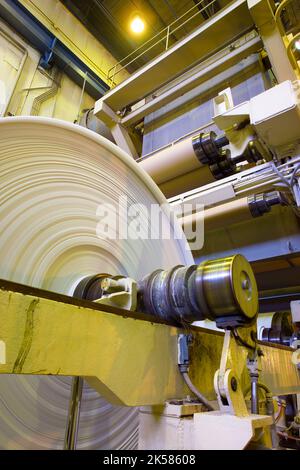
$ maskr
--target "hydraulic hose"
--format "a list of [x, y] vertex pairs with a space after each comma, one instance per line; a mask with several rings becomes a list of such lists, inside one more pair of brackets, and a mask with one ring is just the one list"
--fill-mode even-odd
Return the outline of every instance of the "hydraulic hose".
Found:
[[191, 380], [187, 372], [181, 372], [183, 378], [186, 384], [190, 390], [199, 400], [209, 411], [216, 411], [215, 409], [206, 398], [201, 393], [194, 385]]

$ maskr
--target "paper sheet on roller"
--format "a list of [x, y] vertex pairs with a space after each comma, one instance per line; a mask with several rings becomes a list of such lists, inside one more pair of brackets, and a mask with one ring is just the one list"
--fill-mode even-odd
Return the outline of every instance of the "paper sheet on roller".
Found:
[[[60, 121], [42, 118], [0, 118], [0, 277], [17, 282], [71, 295], [75, 286], [82, 277], [101, 272], [127, 275], [137, 279], [158, 268], [168, 268], [175, 265], [193, 263], [192, 257], [184, 240], [161, 240], [103, 239], [96, 234], [99, 221], [99, 204], [117, 207], [119, 196], [127, 196], [129, 204], [142, 203], [149, 209], [151, 204], [164, 203], [165, 199], [151, 179], [132, 159], [110, 142], [83, 128]], [[0, 376], [0, 449], [35, 449], [62, 448], [66, 423], [71, 378], [30, 376]], [[137, 443], [137, 410], [112, 406], [105, 401], [93, 390], [85, 384], [77, 449], [89, 449], [134, 448]], [[166, 212], [162, 223], [174, 229]]]

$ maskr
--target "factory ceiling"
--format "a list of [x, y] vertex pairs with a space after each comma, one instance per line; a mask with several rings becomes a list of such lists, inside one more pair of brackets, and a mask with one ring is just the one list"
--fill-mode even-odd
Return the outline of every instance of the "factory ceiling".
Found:
[[[186, 35], [231, 1], [225, 0], [62, 0], [62, 2], [86, 27], [119, 61], [166, 28], [175, 21], [171, 29], [168, 46]], [[163, 32], [140, 51], [143, 51], [161, 39], [157, 45], [144, 52], [141, 57], [130, 64], [127, 70], [131, 72], [142, 66], [165, 49], [166, 45]], [[139, 15], [145, 23], [144, 32], [135, 35], [130, 28], [130, 22], [135, 15]]]

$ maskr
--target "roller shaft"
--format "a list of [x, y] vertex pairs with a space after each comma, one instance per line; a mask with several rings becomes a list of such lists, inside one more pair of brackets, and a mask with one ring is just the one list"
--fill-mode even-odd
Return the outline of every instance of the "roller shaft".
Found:
[[[205, 209], [204, 214], [204, 227], [205, 231], [210, 231], [219, 229], [228, 225], [246, 221], [252, 218], [248, 203], [248, 198], [246, 197], [240, 199], [234, 200], [216, 207]], [[196, 213], [187, 215], [179, 220], [188, 234], [198, 226], [203, 223], [203, 214], [197, 211]]]
[[222, 147], [228, 145], [228, 139], [224, 136], [218, 136], [213, 132], [201, 133], [180, 141], [161, 150], [148, 157], [141, 159], [139, 163], [142, 167], [154, 180], [167, 197], [171, 197], [175, 195], [195, 188], [231, 174], [234, 170], [230, 163], [227, 153], [222, 151]]
[[147, 276], [140, 282], [138, 287], [140, 296], [139, 301], [139, 309], [176, 325], [182, 325], [205, 319], [215, 320], [217, 324], [221, 328], [241, 326], [252, 323], [257, 315], [258, 307], [258, 297], [255, 279], [251, 267], [244, 257], [239, 255], [226, 258], [204, 262], [200, 264], [187, 267], [179, 266], [167, 271], [159, 270]]
[[[283, 195], [277, 191], [271, 191], [273, 192], [258, 194], [234, 200], [212, 208], [205, 209], [204, 214], [204, 227], [205, 231], [210, 231], [217, 230], [224, 227], [238, 223], [245, 222], [254, 218], [261, 216], [270, 211], [272, 206], [280, 204], [285, 206], [286, 202]], [[178, 219], [186, 232], [187, 233], [191, 233], [196, 230], [197, 225], [203, 224], [203, 214], [200, 212], [196, 212]]]
[[[154, 316], [159, 319], [177, 326], [181, 326], [201, 320], [210, 319], [215, 321], [220, 328], [230, 328], [252, 324], [258, 312], [258, 295], [255, 278], [251, 267], [247, 260], [241, 255], [235, 255], [230, 257], [215, 260], [205, 261], [199, 265], [183, 266], [177, 266], [166, 271], [161, 269], [154, 271], [137, 283], [137, 310]], [[82, 279], [76, 288], [74, 294], [77, 297], [93, 300], [100, 299], [103, 294], [103, 287], [106, 283], [106, 278], [108, 274], [92, 276]], [[111, 276], [107, 279], [108, 283], [112, 281]], [[118, 277], [115, 277], [116, 285]]]
[[166, 148], [152, 155], [141, 160], [139, 164], [152, 178], [159, 185], [192, 171], [198, 169], [202, 166], [195, 153], [192, 142], [192, 138], [189, 138]]

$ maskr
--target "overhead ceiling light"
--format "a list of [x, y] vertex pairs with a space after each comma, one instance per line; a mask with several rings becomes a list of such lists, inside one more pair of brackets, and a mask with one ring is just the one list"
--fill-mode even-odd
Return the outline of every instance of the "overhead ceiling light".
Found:
[[139, 34], [143, 32], [145, 27], [144, 21], [142, 19], [139, 15], [136, 15], [132, 20], [130, 26], [131, 29], [135, 34]]

